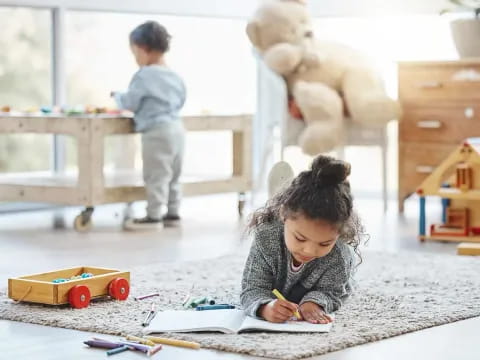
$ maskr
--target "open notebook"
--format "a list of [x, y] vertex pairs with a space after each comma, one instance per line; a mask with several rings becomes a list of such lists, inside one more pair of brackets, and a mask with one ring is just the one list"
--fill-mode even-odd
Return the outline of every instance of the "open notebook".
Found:
[[333, 323], [323, 324], [313, 324], [303, 321], [290, 321], [283, 323], [273, 323], [246, 316], [242, 310], [234, 309], [230, 310], [188, 311], [174, 311], [170, 310], [157, 313], [157, 315], [143, 331], [146, 334], [152, 333], [175, 332], [210, 332], [237, 333], [253, 331], [294, 332], [329, 332]]

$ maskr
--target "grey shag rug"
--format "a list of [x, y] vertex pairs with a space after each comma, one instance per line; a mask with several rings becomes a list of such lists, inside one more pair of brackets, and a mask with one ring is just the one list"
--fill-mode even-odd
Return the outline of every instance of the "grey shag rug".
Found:
[[[390, 254], [386, 253], [364, 253], [364, 261], [358, 269], [356, 293], [336, 315], [336, 319], [331, 332], [327, 334], [254, 333], [238, 335], [227, 335], [214, 333], [202, 334], [175, 334], [174, 337], [198, 341], [206, 348], [280, 359], [297, 359], [326, 353], [434, 326], [452, 322], [480, 315], [480, 259], [465, 257], [411, 253]], [[219, 302], [238, 303], [239, 285], [245, 255], [232, 255], [210, 260], [181, 263], [163, 263], [132, 269], [132, 283], [131, 296], [127, 301], [119, 302], [107, 299], [94, 301], [87, 309], [72, 309], [66, 306], [54, 307], [14, 302], [7, 298], [5, 288], [0, 293], [0, 318], [31, 323], [116, 335], [134, 334], [141, 335], [141, 323], [152, 303], [156, 303], [160, 309], [181, 309], [181, 303], [194, 284], [193, 295], [212, 294]], [[160, 292], [161, 296], [139, 301], [134, 301], [134, 296], [155, 292]]]

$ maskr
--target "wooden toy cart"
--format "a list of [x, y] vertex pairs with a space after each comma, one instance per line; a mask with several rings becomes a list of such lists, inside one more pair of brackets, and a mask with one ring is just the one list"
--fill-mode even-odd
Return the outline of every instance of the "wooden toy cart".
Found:
[[[88, 307], [91, 299], [100, 297], [109, 296], [118, 300], [126, 300], [129, 294], [130, 285], [130, 273], [112, 269], [93, 267], [77, 267], [60, 270], [8, 279], [8, 297], [14, 300], [53, 305], [69, 304], [75, 308], [81, 308]], [[78, 276], [84, 273], [89, 273], [94, 275], [90, 277], [72, 280], [54, 284], [53, 279], [63, 278], [68, 279]]]
[[[96, 205], [121, 202], [129, 203], [147, 199], [141, 174], [128, 170], [111, 174], [104, 174], [105, 137], [112, 135], [134, 134], [132, 118], [103, 115], [65, 116], [0, 116], [0, 134], [37, 133], [64, 134], [76, 138], [78, 150], [78, 174], [35, 173], [7, 174], [0, 176], [0, 201], [29, 202], [41, 202], [68, 205], [78, 205], [86, 207], [75, 219], [74, 228], [78, 231], [88, 231], [91, 227], [91, 217]], [[184, 196], [229, 192], [239, 193], [238, 204], [238, 212], [242, 214], [245, 201], [245, 192], [251, 190], [251, 115], [224, 116], [187, 116], [182, 119], [187, 131], [230, 131], [232, 135], [232, 153], [233, 170], [231, 177], [187, 180], [182, 179], [183, 191]], [[217, 149], [222, 152], [227, 149]]]

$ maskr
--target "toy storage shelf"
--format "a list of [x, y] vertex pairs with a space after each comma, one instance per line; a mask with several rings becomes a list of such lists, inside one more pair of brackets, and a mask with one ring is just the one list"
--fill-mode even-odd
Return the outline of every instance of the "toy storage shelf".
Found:
[[399, 98], [402, 108], [402, 116], [399, 122], [398, 135], [398, 200], [399, 212], [403, 212], [405, 199], [415, 192], [418, 187], [446, 158], [466, 138], [480, 135], [480, 82], [478, 78], [480, 71], [480, 59], [475, 58], [450, 61], [400, 62], [398, 69], [398, 82]]
[[[76, 137], [78, 150], [78, 174], [61, 174], [49, 172], [40, 172], [0, 175], [0, 201], [25, 202], [40, 202], [69, 205], [85, 206], [88, 210], [100, 204], [146, 200], [141, 174], [134, 171], [117, 171], [112, 174], [104, 173], [104, 140], [106, 136], [116, 135], [134, 134], [132, 118], [96, 115], [74, 116], [0, 116], [0, 134], [36, 133], [43, 134], [61, 134]], [[184, 194], [188, 196], [228, 192], [239, 192], [238, 210], [242, 212], [244, 201], [243, 194], [251, 189], [251, 115], [228, 115], [223, 116], [190, 116], [182, 118], [187, 131], [230, 131], [232, 135], [232, 155], [233, 171], [230, 177], [191, 179], [186, 178], [182, 179]], [[84, 216], [84, 220], [89, 220], [90, 213]]]

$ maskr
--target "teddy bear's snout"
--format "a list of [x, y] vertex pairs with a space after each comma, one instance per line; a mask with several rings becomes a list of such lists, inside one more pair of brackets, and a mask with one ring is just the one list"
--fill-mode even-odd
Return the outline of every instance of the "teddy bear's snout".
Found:
[[309, 38], [313, 37], [313, 32], [311, 31], [306, 31], [304, 35], [304, 36]]

